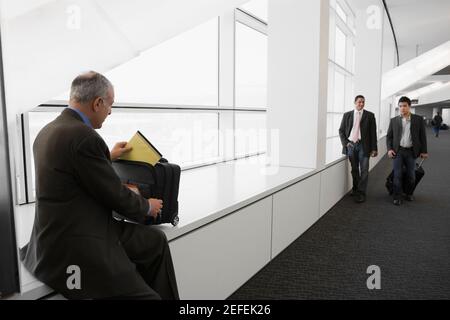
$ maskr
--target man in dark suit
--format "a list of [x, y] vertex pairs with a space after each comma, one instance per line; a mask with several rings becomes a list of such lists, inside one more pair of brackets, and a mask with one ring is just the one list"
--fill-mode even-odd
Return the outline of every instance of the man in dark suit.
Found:
[[365, 103], [365, 98], [361, 95], [355, 96], [355, 109], [344, 114], [339, 130], [340, 139], [343, 146], [343, 154], [347, 155], [351, 164], [352, 170], [351, 170], [353, 181], [352, 195], [357, 203], [363, 203], [366, 199], [366, 192], [368, 183], [369, 157], [376, 157], [378, 153], [377, 145], [376, 122], [374, 114], [364, 109]]
[[[410, 201], [414, 201], [413, 192], [415, 184], [415, 161], [419, 156], [424, 159], [428, 157], [427, 150], [427, 144], [425, 126], [423, 118], [417, 115], [411, 114], [411, 100], [407, 97], [400, 97], [399, 104], [400, 115], [391, 119], [387, 134], [387, 148], [389, 158], [394, 159], [394, 192], [393, 196], [395, 205], [399, 205], [402, 203], [401, 196], [403, 190], [406, 195], [406, 200]], [[406, 167], [407, 185], [402, 186], [403, 176], [403, 167]]]
[[[111, 161], [127, 151], [124, 143], [118, 143], [110, 153], [104, 141], [94, 129], [99, 129], [111, 110], [114, 99], [113, 85], [102, 75], [92, 71], [76, 77], [72, 83], [69, 105], [59, 116], [40, 131], [33, 145], [36, 175], [36, 210], [34, 224], [29, 244], [21, 250], [21, 256], [27, 269], [38, 279], [69, 298], [80, 299], [162, 299], [179, 299], [170, 251], [165, 234], [156, 228], [144, 224], [150, 216], [156, 217], [162, 207], [162, 201], [157, 199], [145, 199], [123, 185], [111, 166]], [[112, 215], [113, 210], [138, 224], [134, 224], [115, 220]]]

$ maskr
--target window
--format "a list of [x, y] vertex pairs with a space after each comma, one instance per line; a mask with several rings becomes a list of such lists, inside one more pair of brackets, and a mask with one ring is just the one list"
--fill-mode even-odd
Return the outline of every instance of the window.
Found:
[[[218, 122], [219, 112], [199, 110], [195, 112], [184, 110], [167, 110], [127, 109], [114, 108], [111, 114], [98, 131], [110, 149], [118, 142], [130, 139], [137, 130], [141, 131], [158, 149], [170, 162], [177, 163], [183, 168], [219, 160], [219, 149]], [[34, 111], [28, 113], [30, 146], [32, 146], [38, 133], [45, 125], [53, 120], [58, 116], [63, 108], [37, 108], [45, 111]], [[32, 170], [31, 183], [34, 195], [35, 175], [34, 170]], [[35, 161], [31, 152], [31, 164]]]
[[[115, 88], [115, 102], [126, 104], [138, 103], [143, 104], [172, 105], [211, 106], [218, 107], [218, 61], [219, 57], [218, 48], [219, 26], [217, 17], [209, 21], [180, 34], [145, 51], [135, 58], [106, 72], [105, 76], [112, 82]], [[55, 98], [55, 100], [67, 100], [68, 92], [62, 96]]]
[[235, 112], [235, 150], [236, 158], [238, 158], [250, 155], [260, 154], [266, 152], [266, 112]]
[[339, 17], [346, 23], [347, 23], [347, 15], [344, 11], [339, 3], [336, 3], [336, 12]]
[[334, 105], [333, 112], [336, 112], [343, 113], [345, 108], [345, 75], [343, 74], [339, 71], [335, 70], [334, 75]]
[[28, 126], [29, 142], [30, 142], [28, 147], [30, 151], [29, 154], [31, 158], [26, 160], [30, 162], [27, 164], [31, 169], [27, 171], [31, 173], [31, 183], [27, 184], [32, 188], [32, 190], [28, 190], [30, 199], [34, 199], [35, 195], [35, 179], [34, 160], [34, 156], [32, 151], [32, 147], [37, 135], [42, 128], [47, 124], [55, 119], [59, 115], [60, 111], [53, 111], [28, 112]]
[[[111, 114], [98, 131], [110, 149], [119, 141], [127, 141], [138, 129], [148, 138], [169, 161], [179, 164], [184, 169], [264, 153], [266, 148], [267, 68], [267, 45], [266, 24], [241, 11], [234, 24], [224, 25], [232, 30], [222, 30], [229, 33], [235, 28], [235, 41], [230, 41], [229, 45], [233, 45], [235, 49], [219, 54], [220, 31], [218, 17], [181, 34], [144, 52], [139, 56], [105, 73], [115, 87], [115, 105]], [[48, 123], [57, 117], [67, 104], [68, 92], [53, 100], [63, 100], [62, 105], [48, 104], [40, 106], [24, 115], [25, 147], [29, 156], [25, 159], [29, 180], [25, 182], [24, 177], [21, 182], [28, 186], [29, 201], [34, 201], [35, 190], [34, 161], [31, 148], [39, 131]], [[235, 67], [234, 89], [226, 92], [234, 103], [232, 107], [223, 108], [219, 104], [219, 67], [225, 58], [230, 63], [222, 64]], [[232, 76], [228, 87], [233, 88]]]
[[327, 126], [326, 163], [330, 163], [342, 157], [342, 146], [340, 140], [338, 131], [343, 114], [352, 108], [353, 104], [354, 86], [354, 57], [355, 53], [354, 40], [354, 15], [344, 0], [330, 0], [330, 23], [329, 54], [328, 91]]
[[236, 26], [236, 37], [235, 80], [235, 106], [238, 108], [267, 108], [267, 35], [266, 35], [237, 21]]
[[176, 163], [183, 167], [190, 166], [201, 163], [218, 159], [218, 112], [208, 112], [200, 111], [196, 112], [188, 111], [174, 111], [136, 110], [129, 111], [119, 109], [111, 114], [105, 122], [102, 128], [97, 130], [111, 149], [116, 142], [129, 139], [137, 130], [141, 131], [170, 162]]
[[336, 28], [335, 51], [335, 59], [334, 61], [341, 66], [345, 68], [346, 66], [346, 52], [347, 40], [345, 35], [338, 26]]

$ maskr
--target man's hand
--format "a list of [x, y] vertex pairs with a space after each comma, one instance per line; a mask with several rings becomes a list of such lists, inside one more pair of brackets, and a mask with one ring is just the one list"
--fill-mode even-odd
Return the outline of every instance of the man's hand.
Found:
[[115, 144], [113, 148], [110, 152], [111, 158], [112, 161], [116, 160], [125, 153], [131, 151], [132, 148], [128, 146], [127, 148], [126, 144], [127, 146], [127, 142], [119, 142]]
[[395, 158], [396, 154], [394, 150], [392, 149], [388, 151], [388, 157], [392, 159], [393, 158]]
[[156, 218], [161, 211], [163, 207], [163, 201], [159, 199], [157, 199], [149, 198], [148, 201], [151, 207], [151, 211], [150, 213], [152, 217]]
[[428, 157], [428, 153], [421, 153], [420, 156], [422, 159], [427, 159]]
[[378, 153], [378, 152], [374, 150], [374, 151], [371, 152], [371, 157], [377, 157]]

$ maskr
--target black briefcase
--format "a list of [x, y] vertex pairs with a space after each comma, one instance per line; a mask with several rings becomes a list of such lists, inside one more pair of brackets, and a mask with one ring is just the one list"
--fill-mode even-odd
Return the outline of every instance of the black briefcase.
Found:
[[[425, 173], [423, 168], [422, 165], [424, 161], [424, 159], [423, 158], [419, 164], [416, 163], [415, 176], [415, 184], [411, 191], [414, 192], [415, 189], [422, 179]], [[389, 195], [392, 195], [394, 191], [393, 190], [394, 171], [392, 170], [388, 177], [387, 177], [385, 185], [389, 193]], [[408, 183], [406, 177], [406, 167], [403, 167], [403, 183], [402, 181], [403, 190], [404, 192], [404, 186]]]
[[153, 166], [149, 164], [142, 162], [123, 160], [115, 160], [112, 164], [115, 171], [124, 184], [130, 184], [136, 186], [143, 197], [148, 198], [155, 198], [163, 200], [163, 208], [157, 218], [150, 217], [146, 224], [156, 224], [171, 223], [174, 227], [179, 223], [178, 211], [178, 197], [181, 168], [176, 164], [168, 163], [166, 159], [162, 158]]

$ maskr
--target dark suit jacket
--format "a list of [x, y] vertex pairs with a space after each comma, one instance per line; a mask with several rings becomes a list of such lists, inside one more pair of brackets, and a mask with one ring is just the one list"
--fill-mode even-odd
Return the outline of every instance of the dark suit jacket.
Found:
[[[373, 113], [366, 110], [364, 110], [360, 123], [361, 141], [362, 146], [365, 156], [370, 156], [371, 151], [377, 151], [377, 135], [376, 122], [375, 117]], [[351, 131], [353, 127], [354, 115], [354, 110], [344, 113], [339, 130], [340, 139], [343, 146], [342, 154], [347, 154], [347, 145], [350, 141], [349, 139]]]
[[[133, 221], [144, 222], [149, 208], [148, 201], [122, 185], [120, 180], [112, 168], [108, 147], [96, 131], [84, 124], [78, 114], [72, 110], [66, 108], [60, 116], [46, 126], [39, 132], [33, 147], [36, 177], [36, 208], [34, 226], [29, 244], [21, 250], [21, 255], [28, 270], [38, 279], [69, 298], [91, 298], [117, 296], [141, 291], [146, 292], [147, 288], [120, 243], [119, 238], [118, 222], [112, 219], [112, 209]], [[81, 290], [68, 290], [66, 282], [71, 273], [66, 273], [69, 265], [79, 266], [81, 271]]]
[[[425, 125], [424, 121], [422, 117], [411, 113], [411, 127], [410, 127], [413, 146], [413, 151], [416, 158], [422, 153], [427, 153], [427, 145], [426, 136]], [[397, 153], [400, 146], [400, 142], [402, 134], [402, 120], [401, 116], [397, 116], [390, 120], [389, 128], [387, 134], [387, 150], [393, 150]]]

